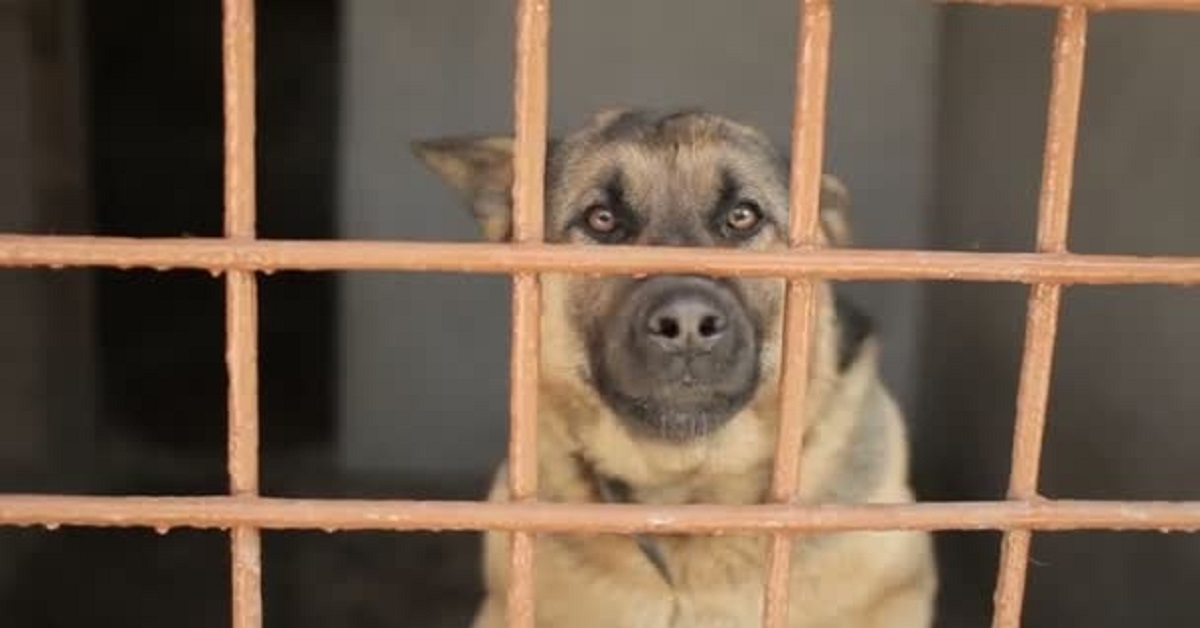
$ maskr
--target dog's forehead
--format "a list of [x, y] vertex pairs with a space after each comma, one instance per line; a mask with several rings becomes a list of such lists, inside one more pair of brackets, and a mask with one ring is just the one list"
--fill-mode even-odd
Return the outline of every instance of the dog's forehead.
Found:
[[713, 151], [735, 157], [754, 158], [770, 161], [775, 159], [774, 150], [769, 140], [754, 128], [715, 114], [693, 110], [681, 110], [665, 112], [636, 109], [606, 111], [596, 115], [582, 128], [570, 135], [564, 145], [568, 159], [610, 147], [632, 148], [648, 152], [661, 151]]
[[710, 113], [691, 111], [660, 113], [642, 110], [602, 112], [586, 126], [565, 138], [556, 149], [553, 186], [560, 195], [559, 200], [569, 204], [575, 197], [618, 177], [630, 195], [650, 202], [671, 200], [702, 205], [732, 179], [740, 185], [767, 195], [783, 189], [781, 162], [771, 143], [755, 129]]

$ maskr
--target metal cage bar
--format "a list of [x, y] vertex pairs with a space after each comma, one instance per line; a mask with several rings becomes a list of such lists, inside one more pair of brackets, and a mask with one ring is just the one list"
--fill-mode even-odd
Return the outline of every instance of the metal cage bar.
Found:
[[1094, 12], [1109, 11], [1200, 11], [1200, 0], [934, 0], [939, 3], [950, 4], [997, 6], [1019, 6], [1041, 8], [1054, 8], [1077, 7], [1087, 9]]
[[433, 531], [490, 530], [588, 534], [599, 533], [714, 534], [880, 530], [953, 530], [978, 531], [1016, 528], [1055, 531], [1107, 529], [1172, 532], [1200, 532], [1200, 502], [1049, 500], [891, 504], [837, 504], [681, 505], [667, 506], [591, 503], [372, 500], [213, 496], [205, 497], [127, 497], [40, 495], [0, 495], [0, 525], [146, 527], [165, 532], [175, 527], [217, 529], [250, 524], [264, 529]]
[[[825, 117], [832, 19], [830, 0], [798, 0], [797, 48], [789, 202], [789, 245], [795, 249], [813, 249], [820, 243], [819, 205], [824, 143]], [[779, 386], [779, 423], [770, 497], [774, 502], [786, 504], [796, 502], [800, 481], [800, 451], [804, 435], [806, 403], [813, 346], [813, 327], [820, 296], [813, 278], [789, 279], [783, 306], [784, 324]], [[762, 623], [767, 628], [784, 628], [788, 625], [791, 561], [793, 538], [789, 533], [776, 533], [771, 539], [766, 568]]]
[[[516, 7], [516, 52], [514, 86], [515, 133], [513, 199], [513, 240], [517, 246], [543, 241], [544, 232], [544, 166], [547, 138], [548, 81], [548, 57], [550, 14], [550, 0], [518, 0]], [[538, 275], [526, 271], [513, 277], [511, 356], [511, 409], [508, 486], [511, 499], [523, 502], [535, 501], [537, 497], [537, 424], [540, 345], [540, 281]], [[531, 532], [518, 530], [511, 533], [509, 579], [506, 595], [507, 626], [511, 628], [532, 628], [535, 624], [535, 580], [533, 538]]]
[[[225, 165], [224, 170], [225, 238], [242, 240], [255, 238], [256, 206], [256, 136], [255, 8], [252, 0], [223, 0], [222, 38]], [[255, 273], [249, 270], [230, 270], [226, 276], [226, 359], [229, 379], [228, 400], [228, 467], [231, 494], [241, 497], [254, 496], [259, 492], [258, 339], [258, 306]], [[231, 527], [232, 628], [262, 628], [261, 562], [261, 540], [259, 530], [251, 523]]]
[[324, 530], [443, 531], [522, 530], [540, 533], [604, 533], [713, 534], [882, 530], [1001, 530], [1015, 527], [1045, 531], [1108, 530], [1179, 532], [1200, 532], [1200, 502], [1049, 500], [896, 504], [798, 504], [654, 506], [650, 505], [445, 501], [318, 499], [219, 496], [199, 497], [127, 497], [44, 495], [0, 495], [0, 526], [69, 526], [154, 528], [164, 533], [173, 528], [224, 529], [243, 524], [278, 530]]
[[[1036, 247], [1039, 252], [1062, 253], [1067, 250], [1070, 206], [1080, 107], [1083, 88], [1088, 17], [1087, 10], [1079, 5], [1060, 8], [1053, 51], [1051, 88], [1049, 97]], [[1026, 337], [1020, 374], [1008, 498], [1028, 500], [1036, 498], [1042, 446], [1051, 381], [1054, 348], [1059, 316], [1062, 286], [1058, 283], [1039, 283], [1032, 287], [1027, 310]], [[1017, 628], [1020, 624], [1030, 547], [1032, 536], [1029, 530], [1015, 529], [1004, 533], [994, 601], [993, 628]]]
[[[513, 242], [505, 244], [279, 241], [258, 240], [255, 233], [255, 16], [253, 0], [222, 0], [225, 145], [224, 238], [180, 239], [0, 235], [0, 267], [144, 267], [226, 272], [227, 363], [229, 375], [228, 495], [205, 497], [89, 497], [58, 495], [0, 495], [0, 525], [230, 529], [233, 628], [262, 627], [260, 529], [385, 530], [498, 530], [513, 533], [507, 611], [509, 628], [533, 627], [535, 597], [532, 534], [545, 533], [771, 534], [763, 602], [763, 623], [770, 628], [787, 625], [789, 563], [794, 534], [862, 530], [1004, 530], [993, 628], [1019, 626], [1032, 531], [1091, 530], [1200, 531], [1200, 502], [1046, 500], [1036, 493], [1062, 286], [1074, 284], [1143, 284], [1200, 285], [1200, 258], [1070, 254], [1066, 245], [1089, 12], [1112, 10], [1200, 11], [1200, 0], [934, 0], [944, 4], [1058, 8], [1036, 251], [1022, 254], [937, 251], [837, 250], [819, 248], [819, 208], [831, 26], [831, 0], [800, 0], [790, 199], [789, 251], [759, 252], [630, 247], [578, 248], [543, 244], [544, 167], [548, 100], [550, 0], [517, 0], [515, 20]], [[509, 502], [285, 499], [259, 496], [257, 271], [399, 270], [513, 274], [509, 465]], [[785, 355], [780, 374], [780, 426], [769, 503], [749, 506], [691, 505], [558, 504], [537, 501], [537, 401], [540, 291], [539, 272], [589, 273], [697, 272], [787, 279]], [[1007, 500], [989, 502], [803, 505], [797, 502], [799, 462], [818, 279], [1007, 282], [1031, 284]]]
[[768, 277], [793, 279], [820, 278], [854, 281], [936, 281], [1121, 285], [1144, 284], [1200, 285], [1200, 256], [1154, 256], [865, 249], [795, 249], [788, 251], [762, 251], [621, 246], [586, 247], [552, 244], [429, 243], [425, 242], [247, 240], [92, 237], [88, 236], [0, 236], [0, 267], [48, 268], [97, 267], [207, 270], [216, 273], [227, 270], [288, 271], [398, 271], [507, 274], [526, 272], [633, 274], [648, 272], [694, 272], [722, 276]]

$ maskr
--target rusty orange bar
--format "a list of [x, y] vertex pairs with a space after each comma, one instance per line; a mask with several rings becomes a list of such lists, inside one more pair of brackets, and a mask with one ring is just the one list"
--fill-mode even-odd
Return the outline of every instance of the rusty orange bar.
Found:
[[1200, 11], [1200, 0], [934, 0], [938, 3], [947, 4], [1001, 6], [1016, 6], [1050, 8], [1081, 7], [1094, 12], [1113, 11]]
[[[540, 243], [544, 237], [544, 169], [547, 140], [548, 78], [548, 57], [550, 14], [550, 0], [517, 0], [514, 90], [514, 126], [513, 241], [518, 246]], [[538, 386], [540, 357], [540, 279], [535, 273], [523, 272], [513, 276], [511, 348], [510, 432], [508, 453], [510, 498], [518, 502], [537, 501], [537, 463]], [[511, 535], [509, 579], [506, 597], [507, 627], [512, 628], [532, 628], [535, 624], [535, 576], [533, 539], [529, 532], [517, 530]]]
[[535, 533], [678, 534], [719, 534], [793, 532], [821, 533], [851, 531], [928, 530], [990, 531], [1014, 528], [1047, 531], [1110, 530], [1200, 533], [1200, 501], [1163, 502], [1159, 501], [1019, 500], [984, 502], [925, 502], [910, 504], [826, 504], [690, 505], [658, 506], [641, 504], [312, 499], [222, 496], [196, 497], [126, 497], [51, 495], [4, 495], [0, 497], [0, 526], [34, 526], [145, 527], [165, 532], [173, 528], [224, 529], [241, 526], [277, 530], [376, 531], [526, 531]]
[[[225, 237], [246, 241], [255, 237], [256, 193], [255, 137], [256, 133], [255, 54], [255, 12], [253, 0], [223, 0], [223, 82], [225, 162], [224, 171]], [[227, 300], [226, 317], [226, 358], [229, 380], [228, 405], [228, 466], [231, 494], [241, 497], [257, 495], [259, 488], [258, 456], [259, 446], [258, 388], [258, 310], [255, 274], [249, 270], [232, 270], [226, 277]], [[238, 525], [231, 530], [232, 628], [260, 628], [263, 624], [261, 586], [261, 542], [259, 531], [253, 525]]]
[[[1087, 9], [1071, 5], [1060, 10], [1054, 46], [1051, 91], [1049, 100], [1036, 250], [1048, 253], [1064, 253], [1067, 249], [1071, 195], [1081, 99], [1083, 89], [1088, 19]], [[1020, 376], [1008, 498], [1028, 500], [1037, 498], [1037, 487], [1061, 297], [1061, 283], [1039, 283], [1031, 289], [1027, 313], [1026, 338]], [[993, 628], [1019, 628], [1022, 610], [1031, 538], [1030, 530], [1011, 530], [1004, 534], [994, 604]]]
[[[832, 18], [830, 0], [799, 0], [798, 9], [795, 99], [792, 127], [792, 154], [789, 196], [789, 243], [793, 248], [812, 250], [819, 244], [819, 205], [821, 177], [823, 170], [824, 133]], [[800, 452], [804, 437], [806, 405], [812, 349], [813, 325], [819, 299], [813, 278], [793, 278], [788, 282], [784, 305], [783, 343], [779, 387], [779, 424], [770, 496], [773, 502], [787, 504], [795, 501], [799, 483]], [[793, 537], [782, 533], [772, 536], [766, 567], [762, 624], [767, 628], [785, 628], [788, 624]]]
[[53, 269], [102, 266], [119, 268], [190, 269], [218, 272], [227, 270], [290, 271], [396, 271], [506, 274], [525, 272], [632, 274], [647, 272], [694, 272], [723, 276], [842, 279], [851, 281], [910, 280], [1023, 283], [1052, 282], [1095, 285], [1130, 285], [1137, 284], [1200, 285], [1200, 257], [974, 252], [914, 250], [825, 249], [782, 251], [756, 251], [623, 246], [587, 247], [532, 243], [519, 246], [505, 244], [350, 241], [225, 240], [212, 238], [159, 239], [71, 236], [0, 236], [0, 267], [41, 267]]

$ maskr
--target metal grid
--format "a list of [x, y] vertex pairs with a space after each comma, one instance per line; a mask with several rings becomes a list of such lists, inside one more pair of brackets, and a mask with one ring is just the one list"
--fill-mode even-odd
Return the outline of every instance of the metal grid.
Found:
[[[543, 244], [543, 164], [546, 134], [549, 0], [517, 0], [516, 20], [514, 242], [510, 244], [270, 241], [255, 239], [255, 17], [253, 0], [223, 0], [225, 139], [225, 238], [182, 240], [0, 235], [0, 267], [89, 267], [202, 269], [225, 274], [227, 293], [227, 362], [229, 377], [229, 495], [193, 498], [0, 495], [0, 525], [193, 527], [231, 530], [233, 628], [258, 628], [262, 625], [260, 529], [497, 530], [512, 532], [512, 577], [507, 595], [510, 628], [533, 627], [534, 605], [532, 535], [541, 532], [771, 533], [763, 625], [781, 628], [787, 623], [790, 548], [795, 533], [892, 529], [1005, 531], [995, 599], [994, 628], [1019, 626], [1032, 530], [1200, 530], [1200, 502], [1154, 502], [1048, 500], [1037, 496], [1037, 479], [1062, 285], [1076, 284], [1200, 284], [1200, 257], [1143, 257], [1070, 254], [1066, 240], [1089, 12], [1107, 10], [1200, 10], [1200, 0], [941, 0], [948, 4], [1017, 5], [1058, 9], [1036, 251], [1024, 254], [817, 249], [818, 209], [832, 12], [830, 0], [800, 0], [791, 190], [790, 251], [772, 253], [616, 246], [583, 251]], [[367, 270], [513, 274], [510, 502], [283, 499], [258, 495], [257, 272]], [[751, 506], [570, 504], [537, 503], [536, 442], [540, 286], [538, 273], [548, 271], [603, 273], [678, 272], [788, 278], [779, 440], [769, 504]], [[804, 435], [803, 412], [816, 294], [814, 282], [822, 279], [987, 281], [1031, 284], [1007, 501], [878, 505], [802, 505], [794, 502], [799, 473], [796, 451]]]

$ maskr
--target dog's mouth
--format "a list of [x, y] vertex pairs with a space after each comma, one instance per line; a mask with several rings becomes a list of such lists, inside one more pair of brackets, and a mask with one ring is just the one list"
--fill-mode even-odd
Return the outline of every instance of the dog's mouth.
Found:
[[696, 277], [662, 277], [639, 281], [630, 289], [613, 314], [595, 327], [589, 339], [589, 357], [593, 382], [602, 399], [628, 426], [644, 436], [675, 441], [685, 441], [708, 435], [722, 427], [749, 403], [757, 388], [759, 376], [760, 340], [741, 300], [730, 287], [716, 280]]

